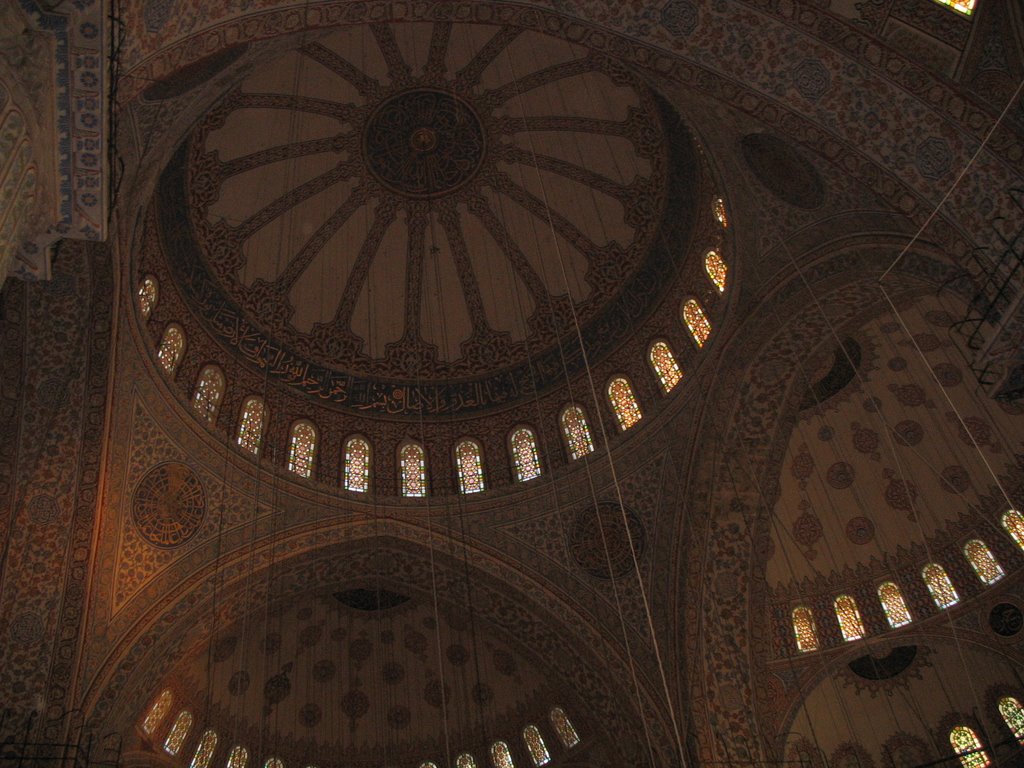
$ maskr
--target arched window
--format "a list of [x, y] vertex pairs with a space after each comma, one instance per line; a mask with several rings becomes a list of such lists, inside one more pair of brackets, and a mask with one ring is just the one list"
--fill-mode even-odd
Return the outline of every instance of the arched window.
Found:
[[543, 738], [538, 728], [534, 725], [527, 725], [523, 730], [523, 739], [534, 765], [538, 768], [550, 762], [550, 755]]
[[953, 727], [948, 738], [953, 749], [959, 757], [962, 768], [987, 768], [991, 762], [978, 737], [972, 729], [963, 725]]
[[711, 325], [699, 303], [694, 299], [689, 299], [684, 303], [683, 310], [683, 318], [696, 345], [699, 349], [706, 343], [711, 333]]
[[988, 547], [983, 541], [976, 539], [968, 542], [964, 548], [965, 555], [980, 580], [987, 585], [993, 584], [999, 580], [1005, 575], [1002, 568]]
[[795, 638], [798, 650], [802, 652], [814, 651], [818, 649], [818, 642], [812, 609], [805, 606], [798, 606], [792, 610], [792, 620]]
[[959, 597], [945, 570], [940, 564], [930, 563], [922, 571], [922, 576], [936, 605], [943, 610], [958, 603]]
[[938, 0], [936, 1], [966, 16], [970, 16], [975, 8], [976, 0]]
[[861, 639], [865, 633], [862, 618], [855, 600], [851, 595], [839, 595], [834, 602], [834, 607], [837, 618], [844, 640], [849, 641]]
[[412, 497], [426, 497], [427, 489], [425, 454], [423, 449], [419, 444], [410, 442], [403, 445], [399, 453], [401, 480], [401, 491], [403, 496]]
[[728, 268], [720, 254], [715, 250], [711, 250], [705, 255], [704, 264], [707, 275], [716, 287], [720, 293], [724, 293], [726, 287]]
[[158, 297], [158, 286], [154, 277], [147, 275], [140, 283], [137, 293], [139, 308], [142, 315], [143, 319], [148, 319], [157, 303]]
[[716, 198], [713, 202], [713, 212], [715, 217], [722, 227], [725, 228], [728, 226], [728, 220], [724, 203], [723, 198]]
[[280, 758], [272, 757], [267, 759], [264, 765], [264, 768], [284, 768], [284, 763]]
[[508, 745], [503, 741], [497, 741], [492, 744], [491, 749], [491, 757], [494, 768], [514, 768], [514, 763]]
[[607, 393], [620, 427], [624, 431], [635, 425], [642, 417], [642, 413], [637, 402], [630, 384], [626, 378], [620, 376], [613, 379], [608, 386]]
[[521, 482], [533, 479], [541, 475], [541, 469], [539, 455], [535, 435], [529, 427], [518, 427], [511, 434], [509, 439], [517, 480]]
[[656, 341], [649, 348], [648, 359], [658, 378], [663, 391], [667, 394], [682, 380], [682, 374], [670, 346], [664, 341]]
[[185, 345], [185, 335], [181, 327], [176, 324], [169, 324], [165, 330], [158, 351], [158, 360], [161, 366], [168, 375], [173, 376], [183, 356]]
[[199, 376], [193, 398], [193, 406], [203, 419], [210, 423], [214, 423], [219, 406], [224, 393], [225, 383], [224, 375], [218, 366], [211, 364], [204, 367]]
[[182, 710], [175, 720], [165, 740], [164, 749], [169, 755], [174, 756], [178, 754], [187, 736], [193, 721], [193, 716], [188, 710]]
[[432, 761], [426, 761], [420, 764], [419, 768], [437, 768], [437, 764]]
[[309, 478], [312, 473], [317, 443], [317, 432], [315, 426], [307, 420], [302, 420], [295, 423], [292, 427], [289, 442], [288, 469], [304, 478]]
[[893, 628], [898, 628], [910, 623], [912, 619], [899, 586], [892, 582], [884, 582], [878, 588], [878, 595], [889, 624]]
[[371, 450], [368, 441], [359, 436], [353, 436], [346, 441], [344, 449], [344, 486], [346, 490], [363, 493], [368, 492], [370, 480]]
[[1007, 726], [1022, 745], [1024, 745], [1024, 708], [1018, 700], [1014, 697], [1006, 696], [999, 700], [998, 708]]
[[262, 436], [266, 421], [266, 412], [264, 404], [261, 398], [254, 396], [250, 396], [243, 403], [239, 425], [237, 440], [239, 446], [246, 451], [255, 455], [259, 453]]
[[456, 768], [476, 768], [476, 764], [473, 756], [467, 753], [461, 753], [456, 760]]
[[246, 748], [240, 745], [236, 745], [232, 749], [229, 754], [226, 764], [226, 768], [245, 768], [248, 761], [248, 752]]
[[201, 738], [196, 751], [190, 764], [190, 768], [208, 768], [215, 750], [218, 738], [216, 732], [212, 729], [204, 732]]
[[549, 716], [551, 724], [563, 746], [567, 749], [574, 747], [579, 743], [580, 739], [573, 725], [562, 708], [555, 707], [550, 710]]
[[152, 704], [142, 724], [142, 729], [145, 734], [150, 735], [154, 733], [168, 713], [173, 703], [173, 695], [170, 689], [165, 689]]
[[455, 448], [455, 454], [460, 490], [464, 494], [478, 493], [485, 489], [481, 450], [479, 444], [473, 440], [467, 439], [458, 443]]
[[563, 433], [570, 456], [574, 461], [590, 453], [594, 450], [589, 428], [583, 410], [578, 406], [570, 405], [563, 410], [560, 420]]
[[1010, 509], [1002, 516], [1002, 522], [1004, 527], [1021, 549], [1024, 549], [1024, 516], [1018, 510]]

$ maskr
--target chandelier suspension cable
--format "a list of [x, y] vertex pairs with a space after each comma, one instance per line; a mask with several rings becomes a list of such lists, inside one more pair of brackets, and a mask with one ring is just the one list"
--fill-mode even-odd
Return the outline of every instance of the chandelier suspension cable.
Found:
[[[910, 492], [912, 487], [897, 450], [892, 434], [893, 430], [889, 426], [880, 408], [875, 408], [874, 413], [882, 424], [882, 431], [885, 435], [887, 447], [892, 457], [905, 492], [922, 545], [926, 552], [929, 562], [937, 562], [922, 524], [921, 517], [914, 495]], [[833, 339], [846, 358], [862, 389], [870, 395], [873, 390], [842, 344], [836, 328], [832, 320], [825, 311], [822, 304], [791, 250], [787, 241], [783, 239], [782, 243], [790, 262], [811, 298], [817, 311], [824, 320]], [[982, 712], [981, 700], [975, 685], [974, 677], [970, 672], [963, 649], [961, 634], [949, 611], [944, 612], [960, 658], [977, 710]], [[903, 324], [904, 332], [911, 336], [908, 329]], [[884, 288], [879, 284], [884, 294]]]
[[[685, 768], [687, 761], [677, 716], [672, 698], [649, 603], [623, 498], [615, 462], [610, 450], [608, 435], [579, 320], [569, 287], [568, 276], [551, 215], [551, 210], [545, 185], [536, 166], [537, 153], [532, 135], [528, 130], [530, 149], [543, 197], [543, 202], [557, 260], [563, 283], [570, 296], [568, 305], [583, 363], [597, 421], [608, 460], [609, 468], [641, 599], [644, 609], [647, 627], [658, 668], [675, 742], [681, 765]], [[516, 89], [521, 113], [525, 121], [522, 92]], [[599, 512], [597, 516], [598, 527], [604, 540], [605, 534]], [[518, 80], [510, 55], [506, 52], [516, 84]], [[596, 490], [592, 484], [592, 491], [596, 497]]]

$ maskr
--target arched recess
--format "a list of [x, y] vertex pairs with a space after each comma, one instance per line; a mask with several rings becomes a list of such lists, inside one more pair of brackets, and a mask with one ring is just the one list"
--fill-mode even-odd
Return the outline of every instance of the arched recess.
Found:
[[[86, 696], [90, 724], [126, 733], [139, 717], [140, 702], [174, 670], [175, 659], [208, 652], [217, 630], [252, 617], [262, 617], [268, 609], [261, 593], [256, 599], [246, 586], [272, 577], [275, 590], [270, 612], [306, 594], [335, 594], [340, 587], [392, 590], [432, 605], [431, 579], [435, 577], [442, 610], [465, 608], [461, 603], [449, 604], [446, 595], [464, 594], [467, 563], [447, 554], [441, 541], [435, 541], [433, 552], [405, 537], [421, 537], [424, 532], [413, 526], [396, 524], [388, 537], [373, 537], [372, 524], [354, 523], [348, 532], [353, 538], [345, 543], [323, 547], [323, 533], [302, 532], [276, 544], [276, 552], [287, 551], [289, 556], [269, 566], [271, 544], [264, 542], [255, 556], [261, 566], [248, 578], [248, 560], [239, 552], [223, 557], [218, 572], [209, 567], [189, 581], [168, 606], [149, 606], [132, 633], [115, 646]], [[560, 596], [538, 588], [535, 582], [482, 552], [469, 552], [469, 576], [473, 585], [476, 626], [512, 639], [521, 652], [553, 673], [552, 685], [573, 699], [563, 704], [579, 714], [577, 726], [587, 733], [635, 734], [637, 739], [609, 740], [607, 747], [620, 760], [641, 760], [646, 748], [631, 686], [626, 653], [615, 640], [615, 616], [604, 610], [597, 621], [587, 621]], [[671, 744], [670, 725], [657, 717], [661, 693], [654, 687], [643, 690], [646, 723], [658, 736], [657, 744]], [[212, 580], [224, 579], [217, 601], [220, 620], [211, 622]], [[197, 719], [203, 728], [219, 726]]]

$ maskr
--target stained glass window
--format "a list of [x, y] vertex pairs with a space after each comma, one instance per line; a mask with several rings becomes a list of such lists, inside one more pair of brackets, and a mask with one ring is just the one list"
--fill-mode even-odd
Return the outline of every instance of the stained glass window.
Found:
[[420, 764], [419, 768], [437, 768], [437, 764], [431, 761], [426, 761]]
[[151, 276], [146, 276], [140, 284], [137, 294], [140, 311], [144, 319], [148, 319], [157, 302], [158, 296], [158, 288], [156, 280]]
[[726, 264], [720, 254], [715, 250], [711, 250], [705, 256], [704, 262], [706, 273], [717, 288], [720, 293], [724, 293], [726, 286], [728, 269]]
[[616, 377], [609, 383], [607, 393], [620, 427], [624, 431], [632, 427], [643, 417], [629, 381], [623, 377]]
[[855, 600], [851, 595], [839, 595], [834, 602], [834, 607], [844, 640], [849, 641], [861, 639], [865, 633], [861, 616]]
[[1002, 520], [1004, 527], [1021, 549], [1024, 549], [1024, 516], [1018, 510], [1010, 509], [1003, 516]]
[[893, 628], [898, 628], [910, 623], [912, 619], [899, 586], [892, 582], [884, 582], [878, 588], [878, 595], [889, 624]]
[[521, 482], [533, 479], [541, 475], [540, 461], [535, 436], [532, 430], [526, 427], [519, 427], [513, 431], [509, 439], [512, 451], [513, 461], [517, 479]]
[[245, 768], [248, 760], [248, 752], [246, 748], [240, 745], [236, 745], [232, 749], [229, 754], [226, 764], [226, 768]]
[[143, 732], [147, 734], [151, 734], [158, 728], [170, 709], [173, 703], [173, 695], [170, 689], [164, 689], [151, 706], [143, 722], [142, 727]]
[[998, 708], [1007, 726], [1022, 745], [1024, 745], [1024, 708], [1018, 700], [1014, 697], [1006, 696], [999, 700]]
[[728, 227], [728, 220], [724, 203], [723, 198], [716, 198], [713, 202], [713, 210], [715, 217], [723, 228]]
[[805, 606], [799, 606], [792, 611], [792, 619], [795, 637], [798, 650], [802, 652], [818, 650], [818, 642], [812, 609]]
[[933, 599], [938, 607], [944, 609], [953, 606], [959, 601], [959, 597], [944, 568], [940, 564], [932, 563], [925, 566], [922, 572], [922, 576], [927, 585]]
[[970, 16], [972, 13], [976, 4], [976, 0], [936, 0], [937, 2], [954, 10], [966, 16]]
[[694, 299], [688, 299], [683, 306], [683, 318], [696, 345], [700, 348], [706, 343], [711, 333], [711, 325], [699, 303]]
[[356, 436], [346, 441], [344, 452], [344, 486], [347, 490], [364, 493], [369, 490], [370, 472], [370, 459], [371, 455], [369, 443], [364, 438]]
[[492, 743], [491, 750], [491, 756], [494, 768], [514, 768], [514, 763], [507, 743], [500, 741]]
[[991, 761], [976, 734], [971, 728], [962, 725], [953, 728], [950, 733], [949, 738], [951, 746], [960, 758], [960, 762], [963, 768], [987, 768]]
[[208, 730], [203, 733], [198, 747], [190, 764], [190, 768], [208, 768], [215, 750], [218, 738], [216, 732], [212, 730]]
[[589, 428], [583, 411], [580, 407], [573, 405], [565, 408], [562, 413], [560, 421], [570, 456], [574, 461], [590, 453], [594, 450]]
[[983, 541], [975, 539], [968, 542], [964, 548], [964, 553], [980, 580], [989, 586], [1004, 577], [1004, 571], [988, 547]]
[[282, 760], [276, 757], [272, 757], [267, 759], [264, 765], [264, 768], [284, 768], [284, 764]]
[[400, 460], [402, 495], [409, 497], [425, 497], [427, 490], [425, 456], [423, 448], [415, 443], [407, 443], [400, 449]]
[[263, 401], [254, 395], [245, 400], [243, 404], [237, 439], [238, 445], [249, 453], [258, 454], [265, 424], [266, 414]]
[[538, 728], [533, 725], [528, 725], [523, 730], [523, 736], [524, 742], [529, 752], [534, 765], [538, 768], [550, 762], [550, 755], [543, 738]]
[[215, 421], [217, 411], [224, 393], [225, 383], [224, 375], [219, 367], [215, 365], [207, 365], [201, 371], [193, 397], [193, 406], [200, 416], [210, 423]]
[[563, 746], [568, 749], [574, 747], [579, 743], [580, 739], [573, 725], [562, 708], [558, 707], [551, 708], [549, 716], [551, 723]]
[[670, 347], [665, 341], [656, 341], [649, 349], [649, 361], [657, 375], [663, 391], [667, 394], [682, 380], [682, 373]]
[[473, 756], [467, 753], [461, 753], [456, 760], [456, 768], [476, 768], [476, 764]]
[[481, 450], [479, 444], [472, 440], [467, 439], [456, 444], [455, 453], [460, 490], [464, 494], [478, 493], [485, 489]]
[[173, 375], [182, 358], [185, 347], [185, 336], [181, 327], [175, 324], [169, 324], [165, 330], [158, 351], [158, 361], [168, 375]]
[[302, 420], [293, 425], [289, 442], [288, 469], [293, 472], [305, 478], [309, 478], [312, 473], [317, 441], [317, 434], [316, 429], [310, 421]]
[[193, 716], [188, 710], [182, 710], [175, 720], [165, 740], [164, 747], [165, 751], [170, 755], [174, 756], [178, 754], [187, 736], [193, 721]]

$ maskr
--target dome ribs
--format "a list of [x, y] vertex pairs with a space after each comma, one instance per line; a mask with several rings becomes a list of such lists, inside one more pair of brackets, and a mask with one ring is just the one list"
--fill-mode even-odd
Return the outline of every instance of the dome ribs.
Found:
[[393, 198], [385, 197], [379, 202], [374, 211], [374, 218], [358, 255], [354, 263], [332, 322], [333, 327], [337, 330], [349, 330], [352, 316], [359, 295], [368, 277], [370, 264], [385, 234], [395, 219], [397, 204]]
[[446, 201], [441, 205], [438, 217], [450, 247], [465, 301], [473, 327], [475, 336], [484, 337], [490, 330], [485, 313], [483, 300], [476, 275], [468, 253], [459, 216], [455, 206], [451, 201]]
[[248, 171], [266, 164], [322, 153], [336, 153], [353, 147], [354, 141], [352, 137], [340, 135], [280, 145], [268, 148], [239, 157], [221, 164], [219, 170], [219, 176], [222, 180], [234, 175]]
[[427, 59], [424, 69], [424, 75], [429, 81], [437, 83], [443, 81], [443, 76], [446, 71], [446, 59], [452, 28], [452, 24], [448, 22], [441, 22], [433, 24]]
[[628, 202], [636, 193], [635, 188], [621, 184], [603, 175], [567, 161], [547, 155], [533, 153], [516, 146], [509, 145], [501, 148], [502, 159], [511, 163], [521, 163], [552, 172], [589, 187], [624, 203]]
[[493, 61], [523, 30], [518, 27], [504, 26], [490, 38], [487, 42], [464, 67], [457, 72], [455, 76], [456, 87], [460, 90], [468, 90], [477, 85], [483, 72]]
[[488, 92], [480, 98], [479, 103], [482, 109], [493, 109], [504, 104], [517, 95], [557, 81], [563, 79], [588, 72], [594, 69], [594, 61], [589, 58], [579, 58], [549, 66], [526, 75]]
[[401, 86], [409, 84], [411, 80], [411, 69], [402, 56], [396, 41], [392, 26], [388, 23], [370, 24], [371, 30], [388, 68], [388, 74], [394, 86]]
[[335, 52], [320, 43], [311, 43], [301, 49], [304, 54], [337, 74], [352, 84], [360, 94], [369, 99], [379, 98], [383, 90], [381, 84]]

